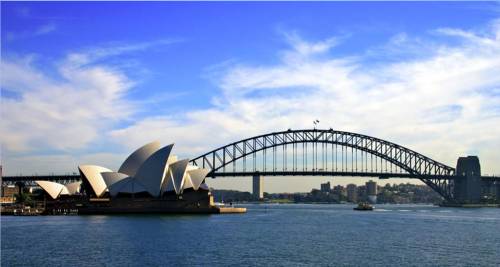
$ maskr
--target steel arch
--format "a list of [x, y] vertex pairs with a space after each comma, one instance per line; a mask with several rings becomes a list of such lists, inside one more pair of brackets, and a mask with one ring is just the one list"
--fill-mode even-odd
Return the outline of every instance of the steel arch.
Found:
[[[358, 150], [371, 154], [395, 165], [407, 172], [406, 178], [418, 178], [440, 194], [448, 201], [453, 201], [453, 178], [455, 174], [455, 169], [432, 159], [410, 149], [388, 141], [373, 137], [356, 133], [335, 130], [306, 129], [302, 130], [290, 130], [270, 133], [249, 138], [220, 147], [191, 160], [194, 165], [210, 169], [209, 177], [226, 176], [231, 175], [219, 171], [227, 165], [260, 151], [293, 144], [306, 143], [322, 143], [333, 144]], [[304, 175], [344, 175], [341, 173], [312, 171], [304, 173], [295, 171], [287, 172], [267, 172], [266, 175]], [[248, 176], [256, 173], [251, 172], [232, 173], [232, 176]], [[353, 176], [369, 176], [366, 172], [353, 173]], [[392, 177], [391, 173], [377, 174], [377, 176], [383, 176]], [[396, 177], [402, 177], [398, 174], [392, 174]]]

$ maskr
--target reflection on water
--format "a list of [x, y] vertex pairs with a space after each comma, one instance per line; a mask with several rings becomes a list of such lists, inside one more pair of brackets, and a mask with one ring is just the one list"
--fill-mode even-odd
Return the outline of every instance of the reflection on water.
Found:
[[374, 212], [352, 211], [353, 205], [280, 204], [276, 205], [245, 205], [248, 209], [248, 214], [219, 215], [135, 216], [77, 216], [1, 217], [1, 232], [2, 266], [22, 265], [37, 266], [86, 266], [92, 263], [96, 265], [133, 265], [137, 266], [184, 265], [366, 265], [392, 266], [409, 265], [444, 266], [498, 266], [500, 262], [500, 209], [454, 209], [423, 205], [377, 205]]

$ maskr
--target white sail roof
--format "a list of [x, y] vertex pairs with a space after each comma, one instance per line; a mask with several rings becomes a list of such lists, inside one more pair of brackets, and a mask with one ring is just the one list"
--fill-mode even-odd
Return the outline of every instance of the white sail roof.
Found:
[[165, 166], [166, 172], [161, 185], [161, 193], [168, 191], [175, 191], [173, 184], [173, 179], [171, 170], [170, 165], [178, 160], [178, 157], [175, 155], [170, 155], [167, 161], [166, 168]]
[[185, 160], [180, 160], [171, 164], [170, 167], [174, 190], [175, 190], [176, 194], [181, 194], [182, 192], [184, 180], [187, 168], [189, 161], [188, 159], [183, 159]]
[[175, 191], [175, 189], [173, 183], [173, 178], [171, 169], [170, 164], [167, 171], [167, 172], [162, 183], [161, 192], [174, 191]]
[[205, 178], [209, 171], [208, 169], [198, 168], [200, 169], [193, 169], [188, 171], [188, 174], [192, 184], [192, 186], [194, 190], [198, 190], [199, 187]]
[[104, 180], [107, 187], [108, 188], [115, 183], [125, 178], [130, 177], [126, 174], [115, 172], [102, 172], [101, 174]]
[[103, 195], [107, 188], [106, 184], [101, 174], [103, 172], [112, 172], [112, 171], [106, 168], [94, 165], [81, 165], [78, 167], [83, 178], [87, 180], [90, 184], [94, 192], [97, 197], [101, 197]]
[[65, 187], [64, 185], [59, 183], [47, 181], [34, 181], [45, 191], [54, 199], [58, 198], [62, 191]]
[[82, 182], [80, 181], [76, 182], [75, 182], [67, 184], [65, 186], [67, 190], [69, 195], [73, 195], [79, 192], [80, 191], [80, 187]]
[[186, 173], [184, 176], [184, 182], [183, 180], [182, 190], [190, 188], [193, 188], [193, 185], [189, 175]]
[[110, 194], [112, 197], [116, 196], [125, 185], [130, 182], [131, 179], [133, 179], [132, 177], [129, 177], [122, 179], [119, 181], [110, 185], [108, 188], [108, 190]]
[[186, 168], [185, 174], [184, 174], [182, 190], [190, 188], [193, 188], [193, 184], [191, 180], [190, 175], [187, 173], [191, 170], [197, 169], [199, 167], [191, 165], [188, 164]]
[[148, 158], [144, 162], [140, 167], [135, 175], [135, 179], [142, 184], [151, 195], [155, 197], [159, 196], [161, 189], [162, 183], [164, 179], [166, 172], [166, 167], [169, 156], [173, 147], [173, 143], [157, 151]]
[[127, 177], [113, 184], [109, 187], [109, 191], [110, 195], [114, 197], [115, 196], [119, 193], [134, 193], [145, 192], [147, 191], [145, 187], [135, 179], [132, 177]]
[[61, 191], [60, 194], [61, 195], [70, 195], [70, 194], [67, 188], [64, 186]]
[[125, 174], [129, 176], [135, 176], [140, 167], [144, 164], [144, 162], [160, 148], [160, 141], [155, 141], [145, 145], [141, 147], [135, 151], [125, 160], [117, 172]]
[[209, 190], [209, 188], [207, 184], [203, 183], [202, 183], [199, 188], [200, 189]]

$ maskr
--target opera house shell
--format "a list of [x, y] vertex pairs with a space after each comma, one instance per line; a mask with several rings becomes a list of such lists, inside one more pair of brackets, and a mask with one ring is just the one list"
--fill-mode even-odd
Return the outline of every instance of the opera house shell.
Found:
[[203, 183], [205, 178], [209, 171], [189, 164], [189, 159], [178, 160], [176, 156], [172, 155], [173, 144], [161, 148], [159, 141], [155, 141], [141, 147], [132, 153], [123, 163], [117, 171], [113, 171], [107, 168], [95, 165], [82, 165], [78, 166], [82, 181], [64, 185], [58, 183], [46, 181], [35, 181], [52, 199], [58, 199], [64, 196], [84, 196], [87, 201], [79, 206], [86, 207], [94, 213], [100, 213], [97, 211], [115, 212], [128, 212], [177, 210], [182, 207], [209, 208], [213, 205], [213, 199], [210, 195], [207, 185]]

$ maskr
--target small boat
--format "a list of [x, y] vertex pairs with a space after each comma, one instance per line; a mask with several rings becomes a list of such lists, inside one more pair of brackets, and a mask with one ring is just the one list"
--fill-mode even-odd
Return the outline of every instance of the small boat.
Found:
[[352, 209], [355, 209], [353, 210], [368, 211], [372, 211], [374, 209], [373, 206], [368, 203], [364, 202], [360, 202], [362, 203], [358, 203], [358, 206]]

